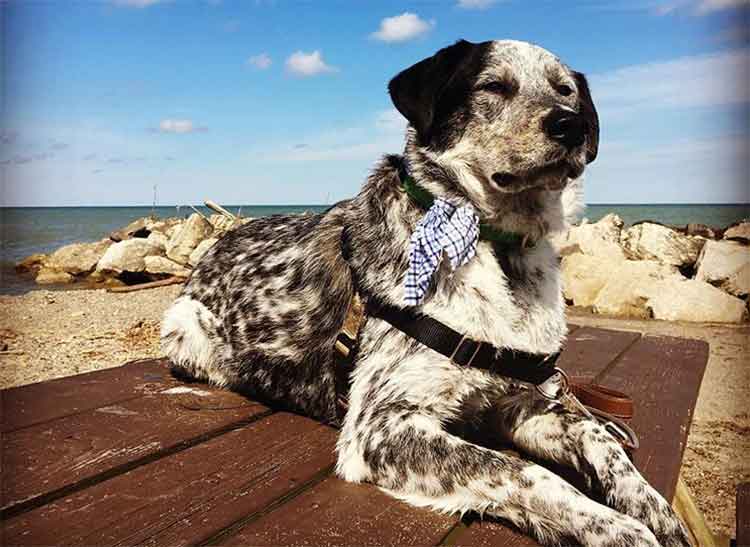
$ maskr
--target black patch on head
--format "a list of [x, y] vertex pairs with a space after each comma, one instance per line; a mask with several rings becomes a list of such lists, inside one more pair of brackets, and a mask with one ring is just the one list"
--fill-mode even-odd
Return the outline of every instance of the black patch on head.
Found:
[[442, 149], [449, 145], [464, 128], [469, 116], [469, 99], [477, 76], [482, 70], [492, 42], [474, 44], [461, 39], [456, 44], [442, 49], [432, 56], [401, 72], [390, 81], [388, 89], [394, 105], [416, 130], [421, 145]]
[[581, 73], [573, 71], [573, 76], [578, 87], [579, 97], [579, 111], [583, 117], [585, 129], [587, 153], [586, 151], [587, 163], [592, 163], [598, 154], [599, 136], [599, 121], [597, 112], [595, 108], [585, 76]]

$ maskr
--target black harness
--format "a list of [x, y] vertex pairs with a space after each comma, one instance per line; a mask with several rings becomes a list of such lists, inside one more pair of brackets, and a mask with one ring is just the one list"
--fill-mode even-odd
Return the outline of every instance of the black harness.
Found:
[[454, 363], [463, 367], [472, 367], [490, 371], [496, 374], [520, 381], [538, 385], [543, 383], [556, 373], [555, 364], [560, 354], [535, 354], [503, 348], [498, 348], [485, 342], [476, 341], [454, 330], [436, 319], [407, 308], [398, 308], [378, 303], [368, 302], [367, 315], [380, 318], [418, 342], [448, 358]]

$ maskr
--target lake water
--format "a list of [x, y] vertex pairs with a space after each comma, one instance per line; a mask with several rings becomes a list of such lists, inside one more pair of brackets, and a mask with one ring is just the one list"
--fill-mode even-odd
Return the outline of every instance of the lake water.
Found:
[[[0, 292], [16, 292], [30, 288], [28, 280], [21, 280], [14, 274], [13, 265], [19, 260], [33, 253], [47, 253], [63, 245], [74, 242], [93, 241], [106, 237], [112, 231], [126, 225], [135, 219], [153, 214], [158, 217], [189, 216], [193, 211], [188, 206], [179, 208], [171, 207], [86, 207], [0, 208], [0, 239], [2, 253], [0, 267]], [[583, 216], [594, 222], [611, 211], [621, 216], [627, 225], [642, 220], [652, 220], [671, 225], [684, 225], [691, 222], [705, 224], [715, 227], [723, 227], [744, 218], [750, 218], [750, 204], [732, 205], [649, 205], [598, 204], [588, 206]], [[328, 206], [316, 205], [236, 206], [226, 206], [233, 212], [241, 211], [242, 216], [256, 217], [282, 213], [317, 212], [325, 210]], [[199, 207], [206, 214], [212, 213], [207, 208]]]

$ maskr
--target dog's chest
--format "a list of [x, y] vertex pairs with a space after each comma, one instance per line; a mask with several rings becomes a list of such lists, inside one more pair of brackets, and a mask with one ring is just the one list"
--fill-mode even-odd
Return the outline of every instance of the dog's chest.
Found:
[[440, 271], [435, 294], [424, 307], [425, 312], [471, 338], [488, 342], [499, 347], [506, 347], [533, 352], [553, 352], [558, 350], [566, 333], [564, 310], [557, 259], [551, 247], [545, 242], [520, 257], [501, 261], [488, 243], [480, 242], [476, 256], [465, 265], [452, 273], [445, 265]]

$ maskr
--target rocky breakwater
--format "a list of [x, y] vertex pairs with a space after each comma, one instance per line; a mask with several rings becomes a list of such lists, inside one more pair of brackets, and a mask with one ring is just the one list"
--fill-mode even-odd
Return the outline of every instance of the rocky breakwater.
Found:
[[64, 284], [80, 282], [95, 286], [110, 286], [127, 285], [159, 280], [174, 277], [186, 278], [205, 252], [229, 230], [252, 219], [216, 214], [208, 217], [195, 213], [185, 219], [176, 218], [156, 219], [147, 217], [138, 219], [121, 229], [113, 232], [107, 238], [91, 243], [74, 243], [60, 248], [48, 255], [36, 254], [26, 258], [15, 266], [19, 273], [33, 275], [38, 284]]
[[617, 214], [609, 214], [596, 223], [583, 222], [552, 240], [561, 255], [564, 295], [569, 304], [589, 308], [595, 313], [618, 316], [662, 319], [676, 321], [740, 323], [747, 320], [750, 313], [748, 302], [750, 291], [750, 222], [744, 221], [722, 230], [715, 230], [703, 225], [689, 225], [684, 228], [671, 227], [651, 222], [640, 222], [626, 229]]

